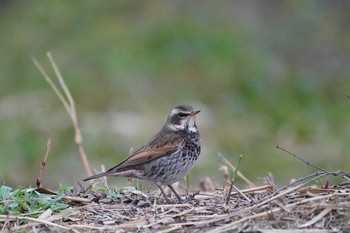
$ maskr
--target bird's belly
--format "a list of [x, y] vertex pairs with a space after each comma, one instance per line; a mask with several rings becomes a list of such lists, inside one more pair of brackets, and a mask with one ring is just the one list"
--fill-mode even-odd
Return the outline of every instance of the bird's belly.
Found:
[[194, 165], [196, 161], [198, 156], [192, 155], [194, 156], [188, 156], [190, 155], [182, 156], [177, 154], [175, 155], [164, 156], [155, 160], [144, 166], [145, 170], [144, 174], [148, 174], [143, 178], [157, 183], [161, 185], [168, 185], [176, 182], [183, 178], [186, 174], [190, 172]]

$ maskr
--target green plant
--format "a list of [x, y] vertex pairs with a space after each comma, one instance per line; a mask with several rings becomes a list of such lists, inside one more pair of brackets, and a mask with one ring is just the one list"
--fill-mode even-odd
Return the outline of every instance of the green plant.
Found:
[[56, 196], [45, 194], [38, 193], [34, 188], [27, 188], [19, 187], [13, 191], [11, 187], [10, 187], [4, 185], [0, 187], [0, 214], [19, 215], [24, 214], [28, 215], [32, 217], [37, 217], [43, 211], [50, 209], [55, 212], [59, 212], [69, 207], [68, 205], [62, 202], [61, 202], [64, 192], [60, 191]]

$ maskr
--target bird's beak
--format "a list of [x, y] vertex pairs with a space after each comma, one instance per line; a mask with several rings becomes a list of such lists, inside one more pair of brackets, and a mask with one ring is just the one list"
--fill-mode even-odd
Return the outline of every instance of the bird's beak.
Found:
[[188, 115], [193, 116], [199, 113], [200, 111], [201, 110], [197, 110], [193, 111]]

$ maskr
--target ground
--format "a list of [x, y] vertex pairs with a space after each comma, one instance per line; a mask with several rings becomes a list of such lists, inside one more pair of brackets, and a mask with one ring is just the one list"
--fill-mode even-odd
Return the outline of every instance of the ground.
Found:
[[[203, 191], [192, 194], [181, 204], [177, 204], [177, 199], [172, 197], [173, 204], [165, 203], [164, 198], [157, 193], [146, 193], [136, 190], [125, 190], [116, 197], [105, 192], [89, 190], [67, 192], [62, 201], [69, 203], [69, 208], [58, 213], [52, 213], [50, 209], [44, 212], [37, 219], [24, 216], [1, 216], [0, 226], [4, 230], [32, 232], [61, 231], [84, 232], [215, 232], [277, 232], [336, 232], [350, 232], [350, 187], [348, 183], [335, 187], [318, 187], [307, 185], [311, 181], [328, 174], [315, 173], [277, 190], [273, 183], [236, 192], [232, 192], [228, 204], [226, 191], [221, 190]], [[336, 173], [348, 179], [345, 173]]]

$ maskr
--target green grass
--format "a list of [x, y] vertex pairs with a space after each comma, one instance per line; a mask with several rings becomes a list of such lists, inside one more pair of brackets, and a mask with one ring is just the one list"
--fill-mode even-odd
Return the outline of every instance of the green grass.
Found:
[[1, 201], [0, 210], [0, 214], [19, 215], [25, 215], [31, 217], [37, 217], [43, 212], [48, 209], [50, 209], [54, 212], [59, 212], [68, 208], [68, 205], [61, 200], [64, 195], [64, 191], [71, 190], [72, 186], [61, 187], [60, 190], [56, 196], [45, 194], [38, 193], [34, 188], [27, 188], [19, 187], [14, 190], [10, 187], [4, 185], [0, 187], [0, 203]]

